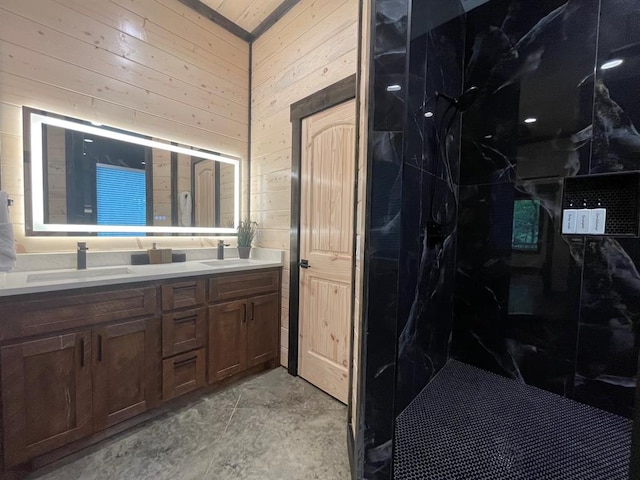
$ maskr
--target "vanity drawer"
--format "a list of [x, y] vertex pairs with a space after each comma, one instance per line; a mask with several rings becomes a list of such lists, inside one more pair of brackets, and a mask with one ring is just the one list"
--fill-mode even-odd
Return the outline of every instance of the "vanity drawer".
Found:
[[190, 310], [175, 313], [164, 314], [162, 317], [162, 349], [163, 357], [167, 357], [205, 346], [207, 332], [206, 317], [206, 308]]
[[169, 284], [162, 286], [162, 308], [164, 311], [188, 307], [193, 307], [203, 305], [205, 301], [205, 279], [195, 279], [195, 280]]
[[220, 301], [251, 296], [279, 291], [279, 279], [280, 273], [278, 269], [254, 273], [248, 273], [216, 277], [209, 279], [209, 301]]
[[7, 303], [0, 306], [0, 340], [5, 340], [60, 331], [73, 328], [86, 327], [94, 324], [146, 316], [155, 314], [157, 307], [156, 287], [143, 287], [74, 295], [60, 294], [56, 296], [49, 295], [45, 298], [36, 300]]
[[206, 382], [205, 348], [202, 348], [194, 351], [185, 353], [163, 360], [163, 384], [162, 389], [164, 401], [180, 396], [205, 386]]

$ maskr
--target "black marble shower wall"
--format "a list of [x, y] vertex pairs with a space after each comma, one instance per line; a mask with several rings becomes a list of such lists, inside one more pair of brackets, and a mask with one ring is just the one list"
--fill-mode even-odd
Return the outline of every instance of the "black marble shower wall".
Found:
[[[630, 418], [632, 412], [638, 356], [638, 337], [640, 301], [639, 242], [637, 238], [563, 236], [560, 232], [563, 179], [570, 176], [638, 170], [640, 166], [640, 136], [633, 125], [640, 121], [640, 3], [635, 0], [502, 1], [491, 0], [466, 12], [465, 19], [464, 88], [479, 87], [480, 95], [462, 117], [453, 338], [451, 352], [453, 358]], [[615, 69], [601, 70], [602, 64], [618, 56], [625, 61]]]
[[[375, 19], [369, 141], [369, 193], [365, 291], [364, 390], [365, 406], [364, 479], [390, 479], [394, 419], [443, 366], [450, 357], [630, 418], [636, 379], [640, 322], [640, 239], [561, 235], [563, 181], [568, 177], [640, 170], [640, 135], [634, 125], [640, 125], [640, 2], [633, 0], [373, 0]], [[601, 70], [603, 64], [618, 57], [624, 60], [617, 68]], [[389, 85], [399, 85], [399, 90], [388, 92]]]
[[372, 0], [375, 24], [372, 28], [372, 69], [373, 81], [371, 86], [369, 110], [372, 114], [368, 136], [368, 195], [366, 245], [364, 264], [365, 278], [363, 360], [363, 378], [361, 394], [364, 398], [364, 445], [356, 445], [359, 451], [364, 450], [364, 472], [358, 472], [365, 479], [391, 479], [392, 442], [394, 429], [394, 397], [396, 368], [398, 327], [397, 323], [400, 244], [403, 185], [402, 185], [405, 109], [407, 93], [406, 82], [406, 68], [408, 0]]
[[[464, 25], [461, 6], [456, 1], [413, 1], [410, 26], [407, 119], [405, 130], [405, 151], [403, 173], [402, 218], [398, 318], [399, 336], [395, 412], [399, 415], [447, 361], [451, 336], [455, 265], [459, 156], [459, 116], [445, 99], [436, 97], [437, 92], [444, 92], [455, 97], [459, 96], [463, 88]], [[449, 136], [452, 141], [439, 142]]]

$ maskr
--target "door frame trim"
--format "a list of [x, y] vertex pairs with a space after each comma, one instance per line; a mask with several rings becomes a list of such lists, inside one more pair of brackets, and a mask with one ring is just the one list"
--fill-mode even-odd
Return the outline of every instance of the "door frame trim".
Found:
[[[301, 195], [300, 180], [302, 148], [301, 141], [303, 119], [310, 116], [356, 98], [357, 86], [356, 75], [354, 74], [291, 105], [290, 110], [290, 117], [292, 124], [291, 181], [291, 219], [290, 242], [290, 270], [288, 363], [288, 372], [293, 376], [298, 376], [299, 332], [299, 286], [300, 276], [299, 272], [300, 248], [300, 211]], [[358, 113], [356, 110], [356, 127], [358, 123]], [[357, 172], [357, 153], [355, 167]]]

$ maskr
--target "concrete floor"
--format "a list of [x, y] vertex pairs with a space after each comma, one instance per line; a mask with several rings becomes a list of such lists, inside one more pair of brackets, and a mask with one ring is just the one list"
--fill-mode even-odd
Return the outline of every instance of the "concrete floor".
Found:
[[160, 417], [103, 443], [85, 456], [70, 463], [63, 460], [29, 477], [46, 480], [165, 480], [243, 480], [247, 479], [264, 480], [346, 480], [350, 479], [346, 440], [346, 407], [300, 378], [290, 376], [282, 367], [243, 382], [224, 391], [212, 394], [185, 408]]

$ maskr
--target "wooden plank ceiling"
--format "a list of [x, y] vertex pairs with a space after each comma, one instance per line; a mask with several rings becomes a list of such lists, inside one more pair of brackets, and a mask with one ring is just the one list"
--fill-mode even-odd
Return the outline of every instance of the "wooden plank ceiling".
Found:
[[243, 29], [251, 33], [279, 7], [288, 0], [199, 0], [203, 3]]

